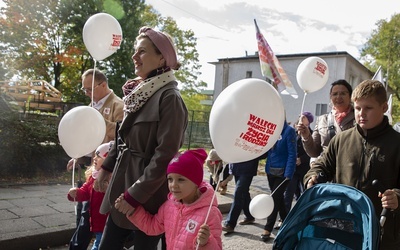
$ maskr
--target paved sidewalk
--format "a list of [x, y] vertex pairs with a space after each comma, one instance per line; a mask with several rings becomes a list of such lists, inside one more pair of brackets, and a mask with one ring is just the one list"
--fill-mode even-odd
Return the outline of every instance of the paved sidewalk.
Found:
[[[75, 212], [74, 203], [68, 201], [66, 195], [71, 185], [13, 185], [6, 187], [0, 187], [0, 249], [14, 250], [21, 250], [56, 249], [55, 246], [62, 246], [68, 243], [72, 235], [75, 228]], [[234, 181], [229, 182], [227, 195], [222, 196], [217, 192], [217, 197], [220, 209], [223, 214], [228, 213], [233, 199]], [[253, 197], [258, 194], [263, 193], [270, 193], [266, 176], [256, 176], [253, 181], [251, 188], [251, 193]], [[247, 235], [254, 239], [259, 238], [258, 233], [263, 229], [259, 227], [262, 223], [257, 226], [257, 236]], [[205, 169], [205, 180], [208, 180], [208, 173]]]

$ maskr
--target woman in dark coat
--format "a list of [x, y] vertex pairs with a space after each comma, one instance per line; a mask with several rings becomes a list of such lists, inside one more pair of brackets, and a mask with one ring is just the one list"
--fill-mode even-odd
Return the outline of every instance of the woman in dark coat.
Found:
[[[124, 119], [117, 130], [116, 141], [104, 163], [97, 180], [98, 190], [105, 190], [108, 180], [110, 180], [101, 208], [102, 213], [110, 213], [100, 246], [102, 250], [122, 249], [125, 239], [134, 231], [134, 243], [135, 249], [157, 249], [157, 245], [161, 236], [148, 236], [141, 232], [127, 219], [126, 215], [132, 214], [135, 208], [141, 205], [148, 211], [154, 214], [167, 198], [168, 189], [166, 175], [166, 169], [170, 161], [179, 150], [183, 143], [188, 114], [187, 109], [179, 92], [173, 70], [177, 70], [180, 65], [177, 61], [177, 56], [175, 48], [169, 35], [146, 27], [139, 30], [139, 35], [136, 39], [135, 53], [132, 57], [135, 65], [135, 73], [138, 77], [128, 81], [123, 85], [124, 97]], [[115, 202], [123, 192], [125, 200], [115, 207]]]

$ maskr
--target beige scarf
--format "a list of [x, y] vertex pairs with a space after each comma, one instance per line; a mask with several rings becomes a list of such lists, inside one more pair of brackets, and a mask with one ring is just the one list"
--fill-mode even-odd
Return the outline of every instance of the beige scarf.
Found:
[[147, 101], [153, 94], [168, 83], [172, 81], [177, 80], [176, 79], [172, 70], [164, 73], [147, 79], [138, 84], [129, 94], [123, 97], [124, 105], [124, 109], [125, 113], [133, 113], [139, 110]]

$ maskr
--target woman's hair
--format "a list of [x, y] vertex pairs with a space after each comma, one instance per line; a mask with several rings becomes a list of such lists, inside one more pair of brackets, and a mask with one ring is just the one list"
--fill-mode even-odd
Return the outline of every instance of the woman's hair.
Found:
[[363, 98], [375, 97], [375, 98], [379, 104], [383, 104], [383, 103], [387, 102], [387, 94], [384, 86], [380, 81], [374, 80], [365, 80], [359, 84], [355, 89], [351, 97], [353, 102], [357, 101], [358, 99]]
[[342, 85], [346, 87], [348, 91], [350, 96], [352, 95], [352, 87], [347, 81], [343, 79], [340, 79], [336, 81], [331, 84], [330, 95], [332, 92], [333, 87], [338, 85]]

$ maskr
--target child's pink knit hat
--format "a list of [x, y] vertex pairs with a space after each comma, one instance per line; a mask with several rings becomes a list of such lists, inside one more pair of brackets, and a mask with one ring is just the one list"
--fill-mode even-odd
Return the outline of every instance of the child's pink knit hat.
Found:
[[203, 166], [207, 157], [207, 152], [203, 149], [196, 149], [194, 150], [188, 150], [182, 153], [175, 156], [171, 161], [168, 166], [167, 171], [167, 175], [170, 173], [174, 173], [182, 175], [190, 180], [199, 187], [203, 179]]

